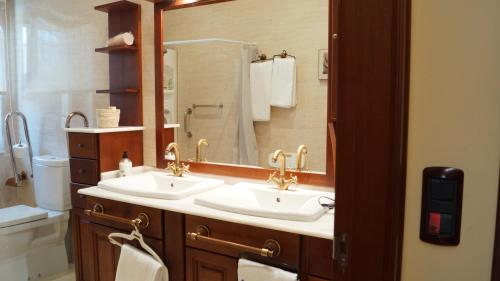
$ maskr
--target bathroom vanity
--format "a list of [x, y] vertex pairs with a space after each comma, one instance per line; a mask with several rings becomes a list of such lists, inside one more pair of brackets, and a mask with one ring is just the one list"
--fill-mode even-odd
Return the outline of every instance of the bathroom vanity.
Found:
[[333, 211], [328, 212], [315, 221], [291, 221], [250, 216], [216, 210], [194, 204], [191, 196], [178, 200], [168, 200], [147, 198], [120, 194], [97, 187], [78, 190], [74, 189], [72, 218], [75, 243], [77, 280], [114, 280], [120, 248], [110, 243], [107, 236], [114, 232], [128, 233], [132, 230], [129, 221], [140, 216], [148, 216], [147, 222], [140, 229], [147, 242], [166, 263], [171, 281], [192, 280], [206, 281], [237, 280], [238, 258], [245, 258], [299, 273], [301, 280], [331, 280], [333, 267], [332, 252], [333, 226]]

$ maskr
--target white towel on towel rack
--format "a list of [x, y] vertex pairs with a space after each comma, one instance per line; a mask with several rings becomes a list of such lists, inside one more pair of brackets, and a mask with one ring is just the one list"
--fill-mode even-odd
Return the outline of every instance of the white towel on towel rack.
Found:
[[279, 107], [284, 108], [292, 108], [296, 106], [296, 62], [295, 58], [291, 57], [282, 58], [276, 57], [274, 59], [272, 77], [271, 100], [271, 106]]
[[238, 264], [238, 281], [243, 281], [297, 281], [298, 277], [296, 273], [289, 272], [281, 269], [269, 266], [251, 261], [244, 259], [239, 259]]
[[273, 61], [265, 61], [263, 62], [259, 62], [251, 63], [250, 68], [250, 91], [251, 95], [252, 115], [254, 121], [271, 121], [271, 106], [270, 102], [271, 96], [271, 82], [273, 70]]
[[119, 259], [115, 281], [168, 281], [168, 272], [167, 268], [156, 260], [150, 255], [143, 252], [125, 243], [121, 248], [120, 260]]

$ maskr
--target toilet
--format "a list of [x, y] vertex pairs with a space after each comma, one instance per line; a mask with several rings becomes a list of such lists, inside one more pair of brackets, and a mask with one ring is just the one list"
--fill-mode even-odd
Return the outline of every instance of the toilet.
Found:
[[0, 209], [0, 279], [12, 281], [41, 280], [45, 278], [68, 270], [68, 260], [65, 239], [68, 228], [69, 212], [71, 207], [70, 194], [69, 159], [46, 155], [33, 158], [34, 189], [37, 208], [21, 205]]

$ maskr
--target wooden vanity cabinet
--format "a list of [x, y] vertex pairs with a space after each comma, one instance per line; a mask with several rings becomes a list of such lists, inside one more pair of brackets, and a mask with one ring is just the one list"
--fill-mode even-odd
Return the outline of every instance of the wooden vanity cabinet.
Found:
[[[238, 258], [244, 258], [298, 273], [302, 281], [321, 281], [332, 280], [332, 241], [263, 228], [171, 212], [115, 201], [75, 194], [72, 199], [79, 203], [73, 207], [72, 213], [77, 281], [103, 281], [114, 280], [120, 252], [120, 248], [110, 243], [107, 236], [113, 232], [130, 233], [131, 226], [104, 219], [89, 216], [84, 213], [85, 209], [91, 209], [97, 204], [102, 205], [105, 214], [129, 219], [133, 219], [140, 213], [145, 213], [151, 218], [149, 227], [141, 231], [147, 242], [164, 261], [168, 268], [170, 281], [237, 281]], [[195, 232], [199, 225], [206, 226], [210, 232], [209, 237], [225, 241], [262, 249], [267, 239], [277, 240], [281, 248], [279, 256], [271, 259], [252, 254], [227, 244], [216, 244], [205, 241], [193, 240], [187, 237], [187, 232]]]

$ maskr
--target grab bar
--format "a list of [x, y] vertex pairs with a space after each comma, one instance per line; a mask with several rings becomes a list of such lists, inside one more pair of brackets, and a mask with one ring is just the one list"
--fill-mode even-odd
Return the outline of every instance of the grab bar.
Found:
[[280, 244], [275, 240], [271, 239], [265, 240], [264, 247], [260, 248], [255, 247], [227, 241], [210, 237], [210, 231], [208, 227], [204, 225], [200, 225], [196, 227], [196, 232], [188, 232], [187, 235], [188, 239], [203, 242], [209, 243], [216, 246], [223, 246], [232, 248], [239, 251], [255, 254], [264, 257], [273, 258], [278, 257], [281, 251]]
[[192, 133], [189, 128], [190, 126], [190, 116], [193, 112], [194, 111], [190, 108], [186, 108], [188, 109], [184, 112], [184, 131], [186, 134], [188, 138], [190, 138], [192, 137]]
[[139, 228], [144, 229], [148, 228], [150, 223], [150, 219], [148, 215], [144, 213], [140, 213], [135, 219], [128, 219], [110, 215], [104, 213], [104, 207], [98, 203], [94, 205], [92, 210], [88, 209], [84, 210], [84, 214], [89, 216], [108, 220], [124, 224], [127, 224]]
[[28, 128], [26, 116], [20, 112], [11, 112], [6, 115], [4, 120], [5, 124], [7, 139], [9, 147], [10, 153], [11, 163], [13, 168], [15, 181], [17, 186], [21, 186], [23, 178], [22, 174], [18, 170], [15, 159], [13, 148], [11, 129], [11, 124], [10, 126], [11, 120], [13, 115], [16, 115], [21, 118], [24, 127], [24, 131], [26, 140], [29, 150], [29, 158], [31, 170], [31, 178], [33, 178], [33, 166], [32, 161], [33, 155], [31, 143]]
[[223, 109], [224, 105], [222, 103], [220, 104], [194, 104], [192, 105], [193, 109], [200, 108], [198, 107], [212, 108], [216, 108]]

